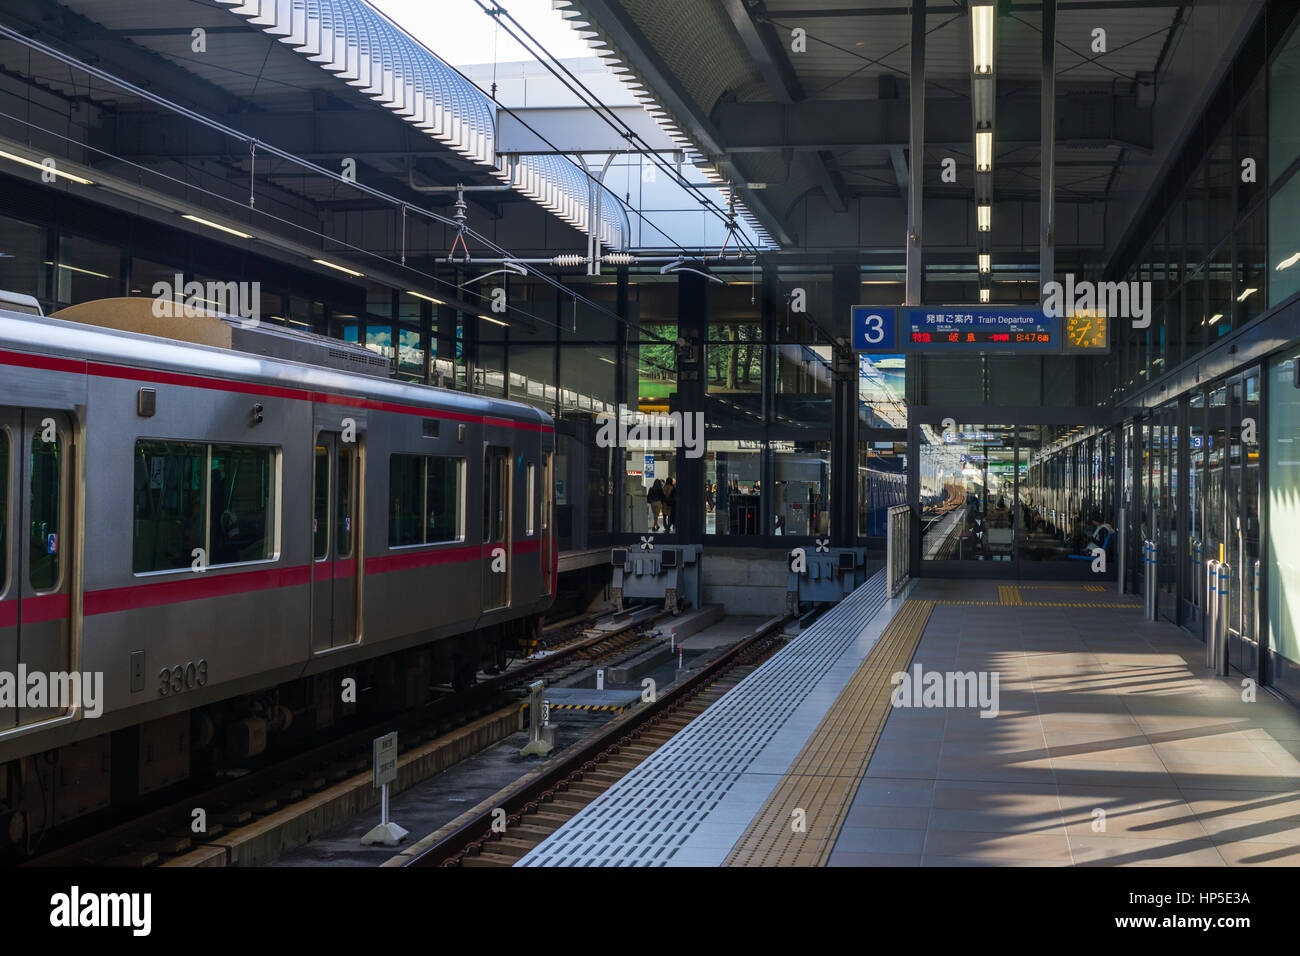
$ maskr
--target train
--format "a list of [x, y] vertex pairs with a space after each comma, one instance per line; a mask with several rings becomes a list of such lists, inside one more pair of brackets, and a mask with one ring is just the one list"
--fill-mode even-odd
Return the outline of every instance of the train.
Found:
[[[0, 292], [0, 852], [25, 856], [50, 829], [218, 768], [243, 767], [287, 741], [312, 737], [355, 714], [399, 712], [431, 699], [437, 688], [462, 689], [534, 645], [555, 595], [558, 555], [553, 529], [554, 420], [534, 406], [392, 380], [387, 363], [366, 349], [313, 334], [209, 313], [159, 318], [150, 298], [99, 299], [45, 317], [30, 297]], [[5, 701], [3, 687], [46, 677], [46, 690]], [[80, 676], [82, 694], [59, 697]]]

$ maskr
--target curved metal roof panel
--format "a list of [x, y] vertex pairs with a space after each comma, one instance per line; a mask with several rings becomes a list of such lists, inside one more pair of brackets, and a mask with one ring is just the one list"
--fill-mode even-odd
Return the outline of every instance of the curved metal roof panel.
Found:
[[[577, 229], [587, 233], [589, 193], [587, 176], [571, 161], [561, 155], [521, 156], [508, 173], [496, 165], [495, 106], [490, 98], [407, 33], [361, 0], [214, 0], [363, 93], [467, 159], [484, 166], [494, 175]], [[600, 241], [612, 249], [626, 249], [632, 236], [626, 210], [614, 192], [605, 189], [601, 207]]]

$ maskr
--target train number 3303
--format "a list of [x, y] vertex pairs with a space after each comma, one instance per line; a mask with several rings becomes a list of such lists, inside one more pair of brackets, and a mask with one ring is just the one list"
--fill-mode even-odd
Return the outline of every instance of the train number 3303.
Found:
[[185, 664], [163, 669], [159, 672], [159, 696], [169, 696], [206, 685], [208, 678], [208, 662], [204, 659], [200, 659], [196, 662], [192, 661]]

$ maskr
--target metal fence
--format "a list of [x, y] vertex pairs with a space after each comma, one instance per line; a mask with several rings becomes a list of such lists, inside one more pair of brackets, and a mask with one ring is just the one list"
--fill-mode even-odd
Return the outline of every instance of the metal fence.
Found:
[[910, 575], [910, 545], [911, 509], [908, 504], [891, 506], [887, 511], [886, 567], [888, 575], [888, 592], [890, 597], [896, 596], [906, 583]]

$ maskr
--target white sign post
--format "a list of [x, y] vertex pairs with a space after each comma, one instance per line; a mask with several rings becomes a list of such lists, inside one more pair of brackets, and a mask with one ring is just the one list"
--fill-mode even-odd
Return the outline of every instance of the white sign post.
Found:
[[373, 786], [381, 790], [381, 822], [362, 838], [362, 845], [376, 845], [395, 846], [408, 836], [407, 830], [389, 820], [389, 784], [396, 780], [398, 748], [396, 731], [373, 740]]

